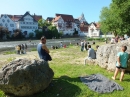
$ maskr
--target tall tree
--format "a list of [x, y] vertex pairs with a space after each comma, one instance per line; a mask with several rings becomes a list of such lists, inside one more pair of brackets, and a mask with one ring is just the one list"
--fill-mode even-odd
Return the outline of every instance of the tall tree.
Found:
[[130, 30], [130, 19], [129, 21], [130, 15], [130, 1], [128, 0], [112, 0], [112, 2], [109, 7], [105, 7], [102, 9], [100, 17], [101, 29], [104, 33], [109, 32], [115, 33], [113, 34], [115, 35], [120, 35], [129, 34]]

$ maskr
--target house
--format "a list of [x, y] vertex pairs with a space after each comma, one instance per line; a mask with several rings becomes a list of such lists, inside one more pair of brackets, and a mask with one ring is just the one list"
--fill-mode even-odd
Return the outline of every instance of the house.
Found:
[[12, 34], [14, 29], [16, 29], [16, 25], [14, 21], [7, 15], [6, 14], [2, 14], [0, 18], [0, 26], [7, 28], [10, 33], [11, 34]]
[[79, 36], [88, 36], [88, 27], [89, 25], [85, 18], [83, 12], [80, 17], [77, 19], [75, 19], [75, 24], [76, 24], [78, 28], [78, 32]]
[[27, 38], [29, 34], [30, 33], [34, 33], [36, 29], [37, 31], [38, 27], [38, 21], [32, 16], [31, 16], [29, 12], [27, 12], [17, 21], [16, 22], [17, 28], [22, 30], [22, 31]]
[[36, 34], [33, 32], [36, 32], [34, 31], [38, 29], [38, 21], [43, 18], [42, 17], [41, 15], [36, 15], [34, 12], [34, 15], [30, 15], [30, 12], [27, 12], [23, 15], [1, 15], [0, 22], [1, 26], [6, 27], [7, 26], [9, 27], [7, 27], [10, 32], [13, 32], [13, 30], [18, 29], [19, 29], [23, 32], [26, 37], [28, 37], [29, 33], [31, 33], [31, 32], [35, 34], [34, 35]]
[[14, 15], [2, 14], [0, 18], [0, 26], [5, 27], [9, 30], [10, 34], [13, 34], [13, 30], [18, 29], [20, 29], [26, 36], [27, 38], [29, 34], [30, 33], [34, 33], [34, 36], [36, 34], [33, 32], [36, 32], [34, 31], [38, 29], [38, 21], [43, 18], [42, 17], [41, 15], [36, 15], [34, 12], [34, 15], [30, 15], [30, 12], [27, 11], [24, 15]]
[[63, 35], [73, 35], [73, 34], [75, 30], [75, 26], [74, 19], [72, 15], [62, 14], [56, 14], [55, 18], [52, 20], [52, 23], [54, 27], [55, 25], [58, 31], [59, 32], [63, 32]]
[[88, 37], [100, 37], [100, 24], [98, 23], [93, 22], [91, 23], [90, 24], [88, 30]]
[[49, 23], [50, 21], [51, 23], [54, 18], [52, 17], [47, 17], [46, 21]]

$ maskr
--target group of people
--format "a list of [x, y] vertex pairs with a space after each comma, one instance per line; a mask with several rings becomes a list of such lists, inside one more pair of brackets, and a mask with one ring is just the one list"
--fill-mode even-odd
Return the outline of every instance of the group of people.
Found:
[[18, 54], [25, 54], [27, 51], [27, 44], [25, 43], [26, 44], [21, 44], [20, 46], [20, 44], [15, 47], [17, 55]]
[[121, 37], [117, 36], [118, 37], [112, 37], [110, 43], [113, 44], [121, 42], [124, 40], [130, 39], [130, 38], [124, 38], [122, 35]]
[[80, 43], [81, 47], [81, 51], [82, 51], [86, 50], [87, 52], [87, 44], [90, 44], [88, 43], [84, 40], [85, 41], [81, 40], [81, 45]]
[[62, 48], [66, 48], [66, 44], [63, 45], [62, 41], [59, 46], [51, 46], [52, 49], [57, 49]]
[[[112, 75], [112, 79], [115, 80], [117, 76], [119, 71], [121, 70], [120, 82], [121, 80], [122, 82], [124, 75], [124, 74], [128, 64], [127, 63], [129, 58], [129, 54], [126, 52], [124, 52], [128, 49], [127, 48], [126, 46], [122, 46], [121, 49], [121, 53], [120, 51], [117, 55], [116, 68], [114, 75], [113, 77]], [[47, 61], [47, 62], [52, 60], [51, 56], [49, 54], [49, 50], [46, 46], [46, 38], [43, 36], [40, 41], [40, 42], [37, 47], [38, 52], [40, 59], [42, 59], [46, 61]], [[86, 48], [87, 51], [88, 49], [88, 56], [85, 58], [84, 63], [85, 64], [86, 64], [86, 60], [95, 59], [96, 59], [96, 52], [92, 47], [91, 49], [91, 45], [88, 45]], [[83, 47], [87, 45], [87, 43], [84, 41], [85, 42], [81, 41], [81, 52], [83, 49]], [[98, 49], [99, 46], [97, 44], [96, 48]], [[86, 45], [84, 44], [86, 43]]]

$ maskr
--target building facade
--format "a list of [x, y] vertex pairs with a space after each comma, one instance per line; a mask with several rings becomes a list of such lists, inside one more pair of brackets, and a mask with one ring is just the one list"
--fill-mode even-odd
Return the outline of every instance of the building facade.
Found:
[[[88, 27], [89, 25], [85, 18], [83, 12], [80, 17], [77, 19], [76, 18], [77, 22], [74, 23], [77, 25], [78, 29], [77, 32], [78, 30], [78, 35], [81, 36], [88, 36]], [[79, 22], [78, 23], [78, 21], [79, 21]]]
[[10, 18], [8, 15], [4, 14], [2, 14], [0, 18], [0, 26], [1, 26], [8, 29], [8, 30], [11, 34], [15, 28], [16, 30], [16, 23], [11, 19]]
[[17, 28], [17, 29], [21, 29], [23, 33], [24, 33], [27, 38], [29, 34], [29, 33], [33, 33], [36, 34], [33, 32], [36, 32], [34, 31], [38, 29], [38, 21], [36, 21], [34, 17], [29, 14], [31, 13], [27, 12], [16, 22]]
[[59, 32], [63, 32], [63, 35], [73, 35], [73, 34], [75, 30], [75, 24], [74, 19], [72, 15], [60, 14], [56, 14], [56, 15], [52, 22], [53, 26], [57, 26], [56, 27], [58, 31]]
[[100, 37], [100, 24], [98, 23], [93, 22], [91, 23], [90, 24], [88, 30], [88, 36], [91, 37]]
[[13, 30], [18, 29], [20, 29], [27, 38], [29, 35], [29, 33], [34, 33], [34, 36], [36, 34], [33, 32], [36, 32], [34, 31], [38, 29], [38, 21], [43, 18], [42, 17], [41, 15], [34, 15], [36, 14], [33, 15], [29, 14], [31, 13], [27, 11], [24, 15], [1, 15], [0, 22], [0, 26], [7, 27], [10, 32], [13, 32]]

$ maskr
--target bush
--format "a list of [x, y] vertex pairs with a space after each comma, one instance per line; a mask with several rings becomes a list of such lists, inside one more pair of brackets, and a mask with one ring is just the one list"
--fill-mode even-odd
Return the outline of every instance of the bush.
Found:
[[34, 33], [32, 32], [30, 33], [29, 34], [29, 38], [33, 38], [34, 37]]

